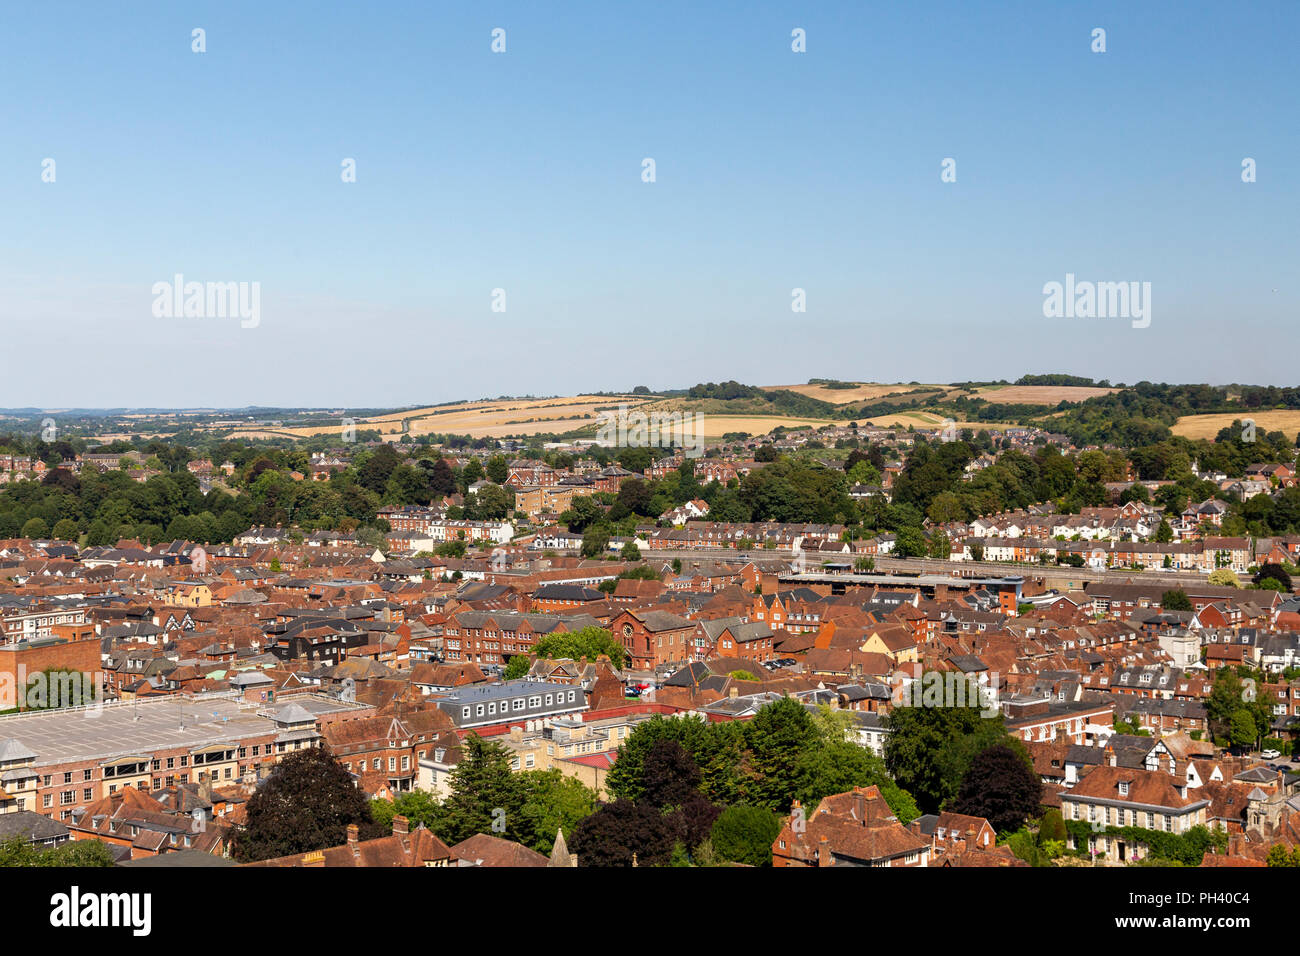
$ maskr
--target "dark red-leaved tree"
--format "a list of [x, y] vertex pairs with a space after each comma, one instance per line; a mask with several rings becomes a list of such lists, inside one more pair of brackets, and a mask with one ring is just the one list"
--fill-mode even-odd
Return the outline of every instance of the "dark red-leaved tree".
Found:
[[361, 840], [386, 835], [373, 823], [367, 798], [354, 784], [349, 773], [323, 746], [290, 754], [275, 767], [247, 803], [247, 825], [235, 835], [234, 856], [243, 863], [314, 851], [345, 844], [348, 824], [358, 824]]
[[579, 823], [568, 843], [571, 850], [578, 855], [580, 865], [596, 867], [631, 866], [634, 853], [640, 866], [665, 864], [671, 855], [675, 841], [675, 827], [659, 810], [645, 803], [637, 804], [621, 799], [605, 805]]
[[976, 755], [962, 780], [957, 798], [946, 809], [955, 812], [987, 818], [997, 832], [1017, 831], [1028, 817], [1036, 813], [1040, 805], [1042, 786], [1039, 778], [1023, 756], [1005, 745], [994, 745]]

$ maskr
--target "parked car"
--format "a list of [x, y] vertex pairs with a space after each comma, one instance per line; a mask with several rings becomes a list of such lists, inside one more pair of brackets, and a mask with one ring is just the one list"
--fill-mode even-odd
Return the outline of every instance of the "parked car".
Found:
[[1270, 760], [1278, 758], [1281, 755], [1279, 751], [1275, 749], [1268, 749], [1261, 752], [1261, 758], [1265, 760]]

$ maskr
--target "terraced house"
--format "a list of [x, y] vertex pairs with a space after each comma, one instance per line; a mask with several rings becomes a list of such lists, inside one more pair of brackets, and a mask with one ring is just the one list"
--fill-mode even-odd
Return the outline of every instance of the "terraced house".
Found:
[[503, 664], [507, 657], [531, 652], [537, 641], [546, 634], [578, 631], [590, 626], [599, 626], [597, 621], [589, 615], [558, 616], [502, 611], [462, 611], [454, 613], [445, 625], [443, 635], [446, 661], [450, 663]]

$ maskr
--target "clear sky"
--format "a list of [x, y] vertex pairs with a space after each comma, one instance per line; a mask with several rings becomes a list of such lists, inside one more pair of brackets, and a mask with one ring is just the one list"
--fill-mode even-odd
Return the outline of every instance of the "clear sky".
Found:
[[[1116, 380], [1295, 383], [1300, 192], [1300, 2], [1027, 2], [565, 3], [96, 3], [5, 4], [0, 13], [0, 315], [4, 331], [0, 406], [242, 405], [385, 406], [513, 394], [680, 386], [730, 379], [767, 386], [823, 377], [884, 381], [952, 381], [1060, 371]], [[1139, 330], [1123, 319], [1044, 318], [1043, 286], [1070, 273], [1082, 280], [1151, 282], [1151, 324]], [[180, 273], [187, 281], [260, 282], [260, 320], [155, 317], [153, 286]], [[791, 312], [791, 289], [806, 290], [807, 312]], [[1257, 182], [1242, 183], [1243, 158], [1257, 161]], [[941, 182], [943, 159], [956, 160], [956, 183]], [[791, 51], [793, 29], [806, 30], [806, 53]], [[194, 27], [206, 31], [206, 53], [191, 51]], [[505, 29], [505, 53], [491, 52], [493, 28]], [[356, 183], [341, 181], [345, 158], [356, 160]], [[506, 312], [492, 312], [493, 289], [505, 289]], [[654, 158], [656, 182], [641, 181], [645, 157]], [[1096, 27], [1106, 30], [1104, 54], [1091, 51]], [[42, 182], [43, 160], [54, 159], [55, 182]]]

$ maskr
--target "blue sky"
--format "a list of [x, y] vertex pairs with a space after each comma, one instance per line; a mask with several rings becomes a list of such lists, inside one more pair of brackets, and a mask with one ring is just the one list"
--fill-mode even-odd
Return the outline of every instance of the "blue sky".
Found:
[[[1015, 378], [1027, 372], [1067, 372], [1111, 379], [1293, 384], [1300, 160], [1297, 3], [1179, 3], [390, 3], [8, 4], [0, 14], [0, 313], [8, 359], [0, 406], [267, 405], [374, 406], [732, 379], [769, 386], [822, 377], [885, 381]], [[1044, 319], [1042, 286], [1070, 274], [1097, 281], [1151, 281], [1152, 325], [1138, 330], [1122, 319]], [[188, 280], [260, 282], [262, 314], [255, 329], [228, 318], [155, 318], [152, 286], [179, 273]], [[1241, 182], [1242, 158], [1257, 160], [1257, 182]], [[957, 182], [940, 182], [941, 161], [956, 159]], [[806, 289], [807, 313], [790, 311], [794, 287]], [[206, 30], [206, 53], [191, 52], [192, 28]], [[807, 53], [791, 52], [793, 28], [806, 30]], [[357, 182], [340, 181], [343, 159], [356, 159]], [[656, 182], [641, 182], [642, 158], [656, 160]], [[506, 53], [490, 51], [495, 27], [506, 30]], [[1095, 27], [1106, 29], [1106, 53], [1091, 52]], [[56, 160], [56, 182], [41, 182], [43, 159]], [[506, 289], [506, 312], [491, 311], [494, 288]]]

